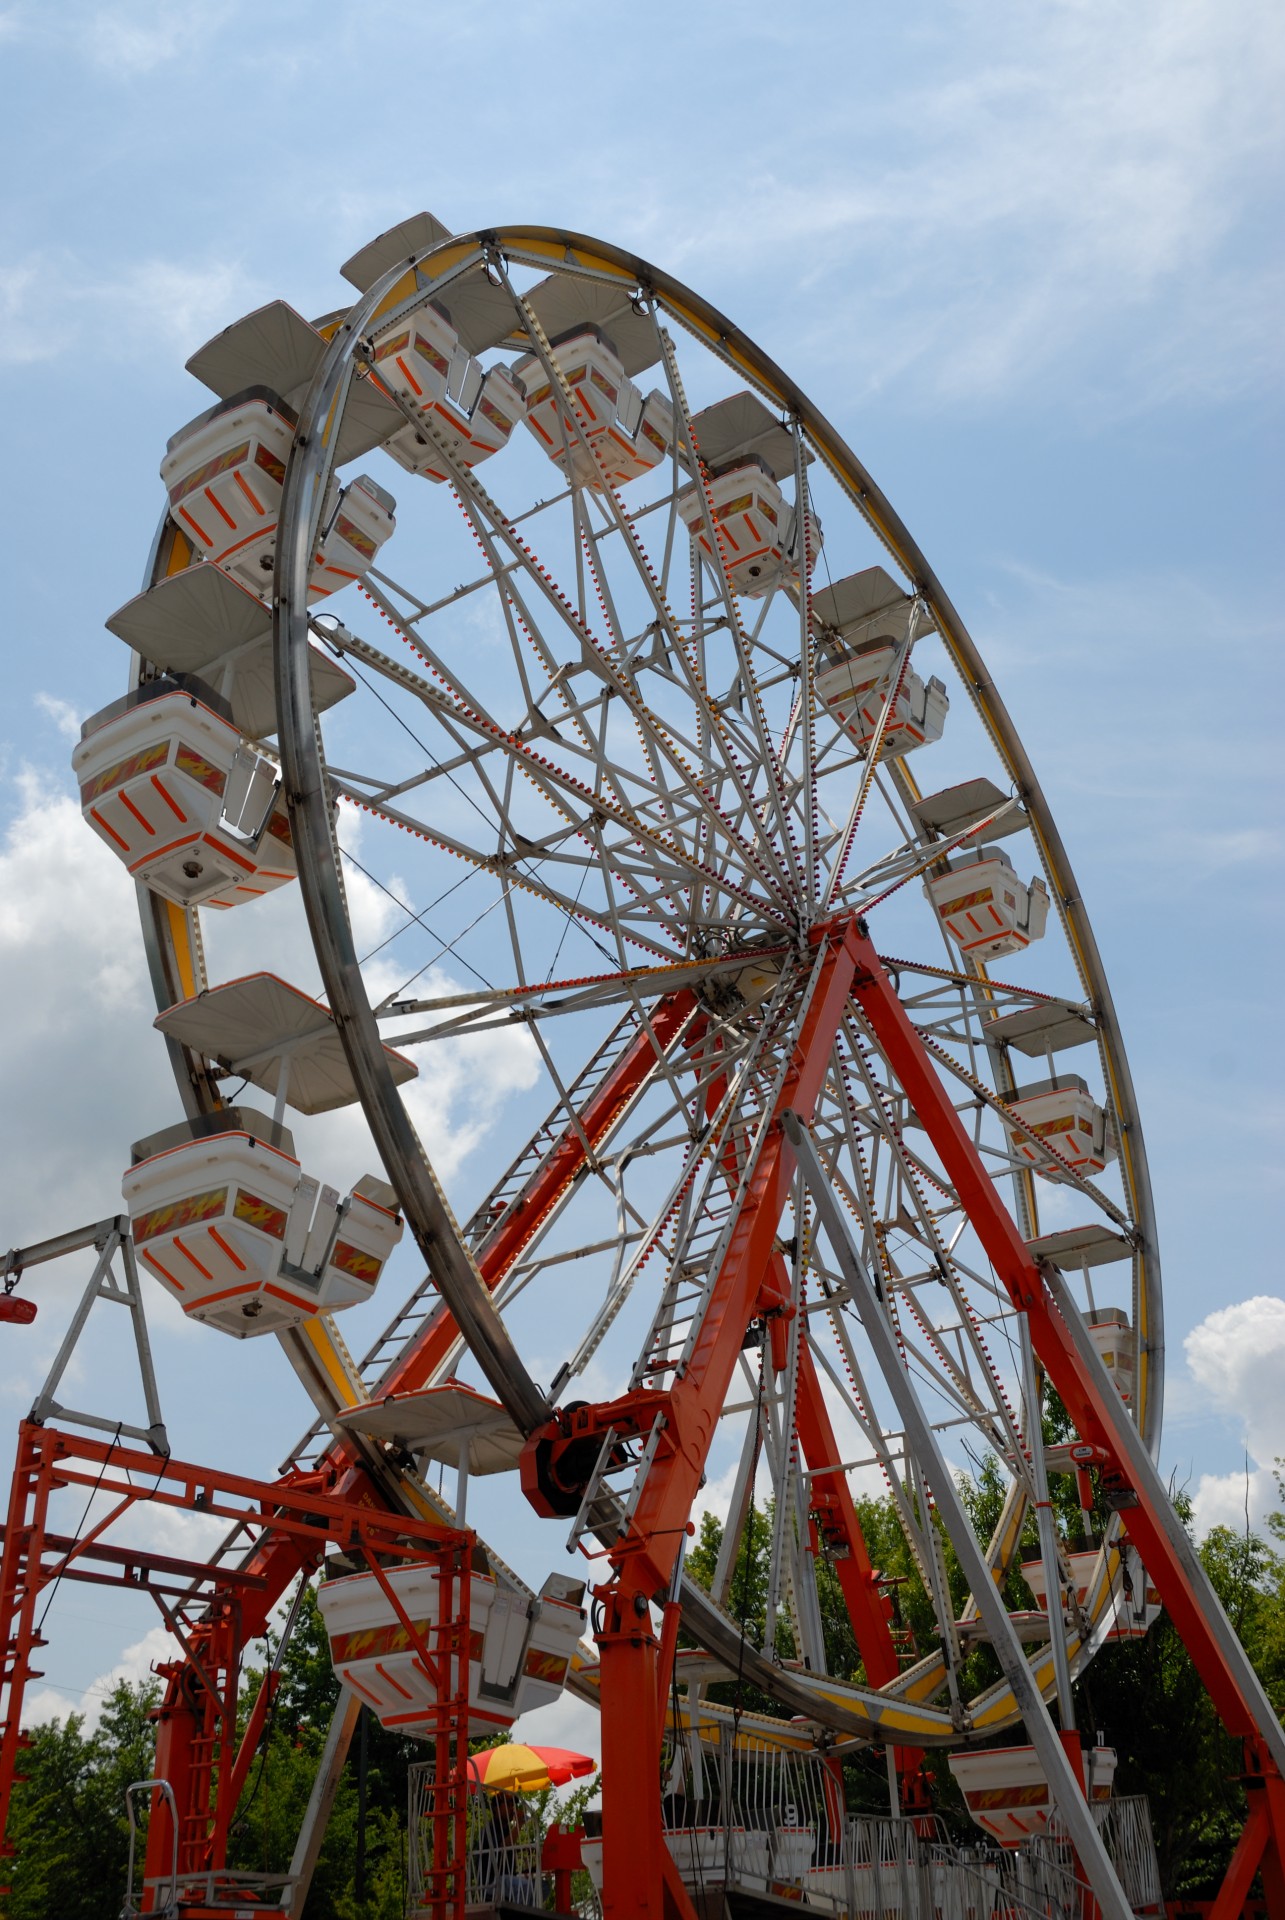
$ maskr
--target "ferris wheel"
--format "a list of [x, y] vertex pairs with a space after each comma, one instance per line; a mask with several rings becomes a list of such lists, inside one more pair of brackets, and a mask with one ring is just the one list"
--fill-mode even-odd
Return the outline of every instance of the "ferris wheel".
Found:
[[[946, 1749], [974, 1816], [1001, 1840], [1021, 1834], [1033, 1765], [1104, 1903], [1114, 1887], [1084, 1796], [1109, 1791], [1111, 1755], [1075, 1763], [1073, 1682], [1102, 1646], [1152, 1624], [1168, 1537], [1140, 1553], [1136, 1502], [1094, 1503], [1123, 1457], [1139, 1485], [1159, 1448], [1164, 1352], [1159, 1260], [1142, 1131], [1107, 980], [1060, 832], [985, 662], [911, 534], [830, 423], [772, 360], [693, 292], [615, 246], [534, 227], [458, 237], [423, 214], [366, 246], [344, 268], [355, 302], [312, 323], [279, 300], [227, 328], [188, 362], [216, 403], [170, 441], [161, 470], [169, 499], [143, 591], [108, 622], [135, 653], [132, 692], [87, 724], [76, 762], [86, 820], [138, 879], [145, 942], [185, 1119], [137, 1146], [124, 1187], [138, 1262], [195, 1319], [240, 1337], [276, 1334], [318, 1410], [290, 1465], [363, 1471], [392, 1507], [466, 1526], [469, 1475], [498, 1472], [548, 1520], [553, 1573], [536, 1603], [490, 1542], [486, 1633], [522, 1615], [523, 1682], [468, 1697], [472, 1732], [572, 1687], [603, 1710], [607, 1911], [660, 1912], [660, 1884], [624, 1903], [625, 1847], [660, 1835], [659, 1753], [747, 1717], [710, 1696], [720, 1680], [754, 1689], [821, 1750], [886, 1750], [892, 1813], [926, 1812], [925, 1749]], [[501, 1078], [503, 1165], [465, 1212], [420, 1145], [440, 1060], [476, 1061], [481, 1046]], [[204, 927], [298, 881], [324, 999], [262, 967], [231, 981], [207, 977]], [[434, 1711], [422, 1665], [372, 1655], [369, 1573], [322, 1587], [337, 1671], [392, 1726]], [[286, 1119], [359, 1102], [384, 1167], [341, 1195], [307, 1175]], [[933, 1633], [916, 1641], [861, 1530], [860, 1494], [885, 1498], [932, 1607]], [[405, 1223], [427, 1271], [360, 1361], [333, 1316], [370, 1296]], [[684, 1543], [717, 1475], [728, 1513], [709, 1590], [683, 1572]], [[733, 1574], [756, 1529], [768, 1595], [761, 1639], [749, 1637]], [[954, 1477], [984, 1460], [1000, 1487], [995, 1525], [978, 1539]], [[852, 1650], [833, 1671], [817, 1583], [838, 1582]], [[1079, 1535], [1060, 1534], [1049, 1502], [1055, 1480], [1078, 1489]], [[380, 938], [368, 943], [350, 903], [357, 885], [386, 903]], [[454, 1511], [427, 1483], [431, 1460], [460, 1467]], [[1050, 1378], [1068, 1415], [1056, 1443], [1044, 1437]], [[272, 1097], [271, 1117], [234, 1100], [234, 1084]], [[1011, 1781], [996, 1773], [995, 1736], [1012, 1735]]]

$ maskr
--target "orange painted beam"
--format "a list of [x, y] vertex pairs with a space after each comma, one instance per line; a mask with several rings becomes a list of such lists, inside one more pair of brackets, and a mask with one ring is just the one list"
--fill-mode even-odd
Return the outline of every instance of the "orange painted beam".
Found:
[[[690, 1359], [668, 1393], [627, 1395], [634, 1420], [638, 1402], [664, 1407], [668, 1425], [625, 1535], [612, 1551], [613, 1577], [597, 1591], [603, 1609], [598, 1632], [603, 1735], [604, 1909], [610, 1920], [662, 1920], [668, 1904], [685, 1900], [664, 1848], [660, 1809], [659, 1647], [651, 1625], [650, 1601], [668, 1586], [747, 1327], [759, 1309], [797, 1162], [778, 1117], [788, 1109], [810, 1116], [822, 1089], [859, 954], [851, 920], [816, 930], [815, 944], [825, 943], [806, 1011], [752, 1183], [709, 1293]], [[595, 1423], [611, 1420], [609, 1407], [594, 1409]]]
[[[668, 1395], [671, 1430], [641, 1492], [629, 1531], [612, 1553], [619, 1572], [633, 1591], [649, 1596], [666, 1589], [746, 1331], [756, 1311], [764, 1276], [769, 1272], [779, 1224], [789, 1197], [797, 1161], [778, 1119], [774, 1118], [749, 1192], [738, 1216], [723, 1264], [711, 1288], [691, 1356]], [[824, 1084], [834, 1040], [847, 1003], [857, 957], [856, 934], [851, 923], [834, 923], [817, 933], [829, 943], [778, 1099], [777, 1114], [790, 1110], [810, 1116]]]
[[804, 1340], [800, 1342], [796, 1404], [796, 1428], [801, 1449], [811, 1475], [811, 1506], [829, 1540], [839, 1547], [833, 1563], [870, 1685], [880, 1688], [897, 1679], [900, 1665], [890, 1630], [891, 1606], [878, 1586], [878, 1573], [872, 1565], [845, 1473], [824, 1471], [839, 1462], [838, 1446], [812, 1353]]
[[[569, 1123], [557, 1145], [533, 1175], [517, 1202], [481, 1248], [477, 1264], [484, 1282], [492, 1292], [540, 1229], [584, 1166], [586, 1155], [580, 1132]], [[685, 1027], [697, 1003], [690, 989], [664, 997], [650, 1016], [650, 1033], [644, 1028], [578, 1116], [583, 1134], [593, 1149], [600, 1145], [658, 1065], [657, 1045], [664, 1053]], [[444, 1304], [437, 1309], [402, 1356], [381, 1391], [411, 1392], [432, 1379], [458, 1337], [456, 1322]]]

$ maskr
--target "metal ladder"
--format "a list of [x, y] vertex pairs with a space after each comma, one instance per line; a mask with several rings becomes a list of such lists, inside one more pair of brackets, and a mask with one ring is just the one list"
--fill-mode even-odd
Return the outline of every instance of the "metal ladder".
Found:
[[[525, 1144], [518, 1156], [473, 1212], [462, 1230], [462, 1238], [477, 1257], [488, 1239], [506, 1220], [532, 1179], [554, 1151], [574, 1134], [560, 1100]], [[440, 1306], [441, 1298], [431, 1274], [425, 1275], [359, 1362], [356, 1371], [371, 1398]], [[635, 1043], [643, 1027], [637, 1009], [629, 1008], [568, 1087], [568, 1102], [580, 1113]], [[281, 1472], [316, 1466], [332, 1445], [329, 1428], [317, 1419], [282, 1463]], [[589, 1163], [582, 1161], [580, 1176], [587, 1170]]]

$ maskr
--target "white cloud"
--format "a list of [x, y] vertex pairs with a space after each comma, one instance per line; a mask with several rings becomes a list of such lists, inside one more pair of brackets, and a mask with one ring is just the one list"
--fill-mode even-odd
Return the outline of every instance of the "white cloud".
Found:
[[179, 1651], [178, 1643], [166, 1628], [158, 1626], [124, 1649], [119, 1660], [92, 1682], [79, 1696], [47, 1686], [32, 1690], [25, 1698], [23, 1717], [25, 1726], [31, 1727], [56, 1719], [65, 1719], [72, 1713], [83, 1714], [88, 1731], [92, 1731], [101, 1716], [104, 1704], [116, 1685], [123, 1681], [133, 1686], [153, 1678], [154, 1664], [175, 1658]]
[[114, 76], [124, 78], [150, 73], [179, 55], [190, 43], [189, 22], [157, 6], [116, 6], [96, 9], [87, 23], [83, 38], [83, 52], [93, 63]]
[[1247, 1507], [1251, 1526], [1279, 1505], [1273, 1471], [1274, 1461], [1285, 1454], [1285, 1398], [1280, 1385], [1285, 1376], [1285, 1298], [1259, 1294], [1210, 1314], [1187, 1335], [1184, 1344], [1189, 1370], [1215, 1409], [1238, 1428], [1249, 1461], [1244, 1472], [1222, 1475], [1202, 1474], [1193, 1494], [1196, 1528], [1201, 1534], [1214, 1524], [1244, 1527]]
[[65, 739], [75, 742], [79, 738], [81, 717], [76, 709], [69, 702], [45, 692], [38, 692], [35, 696], [35, 704], [53, 723], [57, 730]]
[[6, 1230], [10, 1243], [21, 1244], [113, 1212], [129, 1141], [168, 1110], [163, 1049], [154, 1035], [134, 919], [133, 889], [119, 864], [85, 827], [73, 799], [31, 773], [20, 773], [13, 784], [17, 805], [0, 849], [0, 891], [7, 907], [0, 919], [0, 989], [10, 1014], [0, 1034], [0, 1053], [12, 1126], [4, 1166]]
[[601, 1720], [598, 1708], [565, 1691], [559, 1699], [521, 1717], [515, 1724], [510, 1738], [519, 1742], [541, 1746], [553, 1746], [588, 1755], [601, 1764]]
[[[14, 808], [0, 847], [0, 998], [14, 1013], [0, 1032], [0, 1063], [13, 1125], [0, 1182], [6, 1244], [22, 1245], [115, 1212], [130, 1142], [177, 1117], [176, 1099], [148, 985], [132, 885], [122, 866], [83, 823], [77, 803], [58, 785], [27, 770], [0, 784]], [[530, 1036], [496, 1032], [413, 1048], [422, 1073], [406, 1090], [407, 1105], [428, 1154], [449, 1192], [462, 1165], [498, 1124], [507, 1097], [534, 1085], [538, 1070]], [[311, 994], [321, 989], [297, 886], [238, 911], [205, 917], [209, 978], [214, 982], [269, 969]], [[309, 1170], [345, 1192], [360, 1174], [380, 1168], [361, 1110], [354, 1107], [311, 1120], [291, 1116], [298, 1151]], [[365, 951], [394, 924], [398, 908], [352, 869], [346, 880], [356, 936]], [[34, 1384], [34, 1365], [17, 1390], [26, 1396]], [[267, 1097], [250, 1091], [249, 1104], [264, 1107]], [[436, 981], [446, 992], [456, 985], [443, 974]]]
[[[1102, 0], [1032, 8], [1010, 3], [944, 7], [918, 31], [913, 78], [837, 124], [837, 109], [818, 99], [800, 171], [787, 178], [760, 162], [749, 183], [758, 245], [787, 256], [816, 301], [806, 346], [851, 365], [854, 336], [870, 390], [888, 386], [913, 368], [917, 390], [936, 401], [980, 402], [1031, 384], [1089, 344], [1112, 343], [1096, 374], [1075, 382], [1080, 412], [1240, 391], [1280, 374], [1275, 267], [1261, 241], [1264, 201], [1279, 163], [1282, 136], [1276, 107], [1285, 59], [1285, 34], [1279, 9], [1258, 0], [1230, 10], [1210, 0], [1121, 8]], [[693, 259], [749, 265], [741, 231], [688, 219], [685, 252]], [[845, 298], [831, 318], [825, 293], [842, 280]]]
[[145, 258], [118, 269], [102, 270], [91, 259], [45, 248], [0, 265], [0, 363], [22, 365], [58, 359], [74, 349], [84, 358], [114, 361], [135, 360], [141, 347], [154, 347], [168, 357], [184, 357], [220, 328], [258, 303], [254, 283], [237, 260], [223, 257]]
[[188, 59], [226, 25], [235, 10], [224, 0], [210, 0], [198, 15], [181, 19], [155, 0], [117, 0], [117, 4], [85, 4], [85, 0], [63, 0], [56, 10], [27, 6], [14, 7], [0, 14], [0, 39], [24, 43], [38, 50], [65, 56], [69, 49], [101, 73], [122, 82], [144, 78], [180, 57]]

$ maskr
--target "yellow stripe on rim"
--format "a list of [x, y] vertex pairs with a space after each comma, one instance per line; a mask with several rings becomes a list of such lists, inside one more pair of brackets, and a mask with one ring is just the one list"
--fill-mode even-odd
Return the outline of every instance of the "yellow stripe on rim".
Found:
[[193, 999], [198, 991], [195, 955], [190, 924], [186, 910], [172, 902], [166, 901], [166, 908], [173, 953], [184, 999]]

